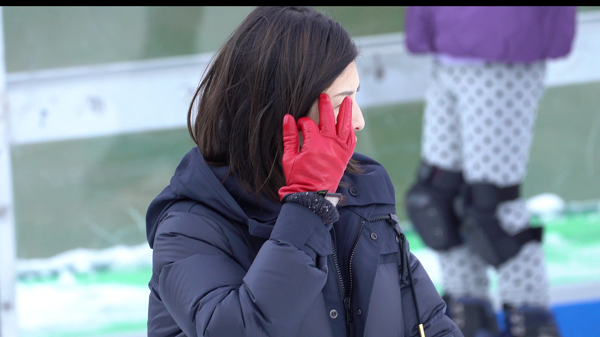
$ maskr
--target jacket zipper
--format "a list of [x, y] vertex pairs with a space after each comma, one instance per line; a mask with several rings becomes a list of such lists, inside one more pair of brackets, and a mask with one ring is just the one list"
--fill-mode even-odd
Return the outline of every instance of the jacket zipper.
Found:
[[355, 252], [365, 227], [366, 222], [363, 220], [361, 220], [360, 227], [352, 247], [348, 263], [349, 263], [348, 269], [349, 273], [349, 292], [345, 296], [344, 301], [344, 305], [346, 312], [346, 321], [348, 336], [355, 336], [355, 331], [353, 321], [352, 303], [351, 300], [353, 289], [352, 263]]
[[352, 246], [348, 263], [349, 263], [348, 269], [349, 273], [349, 286], [348, 291], [346, 291], [337, 255], [337, 251], [333, 239], [331, 239], [333, 258], [334, 264], [338, 278], [339, 283], [343, 297], [343, 304], [345, 312], [346, 324], [347, 332], [348, 336], [355, 336], [353, 320], [351, 298], [353, 290], [352, 261], [357, 247], [365, 227], [365, 220], [361, 221], [359, 229]]
[[340, 268], [337, 256], [337, 252], [336, 247], [334, 243], [333, 238], [331, 238], [332, 252], [334, 265], [338, 278], [338, 280], [343, 296], [345, 296], [345, 289], [343, 279]]

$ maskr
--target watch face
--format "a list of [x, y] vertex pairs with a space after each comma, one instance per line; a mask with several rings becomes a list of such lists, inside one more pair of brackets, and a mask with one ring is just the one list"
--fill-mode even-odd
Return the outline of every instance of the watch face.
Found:
[[329, 201], [335, 206], [338, 204], [341, 198], [341, 195], [336, 193], [337, 194], [330, 194], [328, 193], [325, 197], [325, 199]]

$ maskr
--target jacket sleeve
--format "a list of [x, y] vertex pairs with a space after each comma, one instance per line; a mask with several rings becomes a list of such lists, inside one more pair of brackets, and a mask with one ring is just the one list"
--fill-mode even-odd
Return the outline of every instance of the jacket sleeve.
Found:
[[330, 250], [328, 230], [319, 217], [305, 207], [295, 204], [284, 204], [269, 240], [265, 242], [247, 271], [233, 257], [231, 243], [224, 234], [222, 227], [208, 219], [191, 213], [173, 213], [160, 224], [154, 244], [153, 261], [153, 272], [158, 275], [158, 292], [162, 301], [177, 324], [187, 336], [291, 336], [295, 334], [325, 284], [327, 276], [326, 257]]
[[[431, 337], [463, 337], [462, 332], [449, 317], [445, 315], [446, 306], [419, 260], [411, 253], [409, 253], [409, 264], [412, 274], [412, 280], [415, 290], [421, 317], [420, 321], [424, 326], [426, 336]], [[415, 307], [411, 290], [409, 284], [402, 286], [402, 304], [405, 327], [405, 336], [419, 336], [419, 331]]]

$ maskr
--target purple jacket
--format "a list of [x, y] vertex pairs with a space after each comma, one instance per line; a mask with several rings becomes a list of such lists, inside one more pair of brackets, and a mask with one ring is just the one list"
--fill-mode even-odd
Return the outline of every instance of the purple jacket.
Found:
[[417, 6], [408, 8], [406, 19], [406, 43], [409, 50], [414, 53], [437, 53], [456, 57], [477, 58], [495, 61], [514, 62], [531, 62], [565, 56], [570, 52], [575, 32], [576, 7], [572, 6], [565, 7], [535, 6], [520, 7], [434, 6]]

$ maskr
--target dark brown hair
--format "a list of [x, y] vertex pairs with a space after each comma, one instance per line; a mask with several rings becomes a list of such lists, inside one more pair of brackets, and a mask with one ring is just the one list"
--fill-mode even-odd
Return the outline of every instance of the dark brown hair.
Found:
[[[258, 7], [250, 13], [215, 55], [194, 96], [188, 112], [188, 129], [204, 158], [211, 165], [229, 165], [229, 175], [233, 175], [243, 184], [245, 189], [278, 201], [278, 189], [286, 183], [281, 162], [283, 149], [282, 134], [282, 123], [284, 115], [289, 113], [296, 119], [306, 116], [321, 92], [325, 91], [351, 62], [357, 58], [358, 51], [348, 32], [338, 23], [309, 7]], [[351, 162], [347, 170], [357, 172], [356, 164]]]

